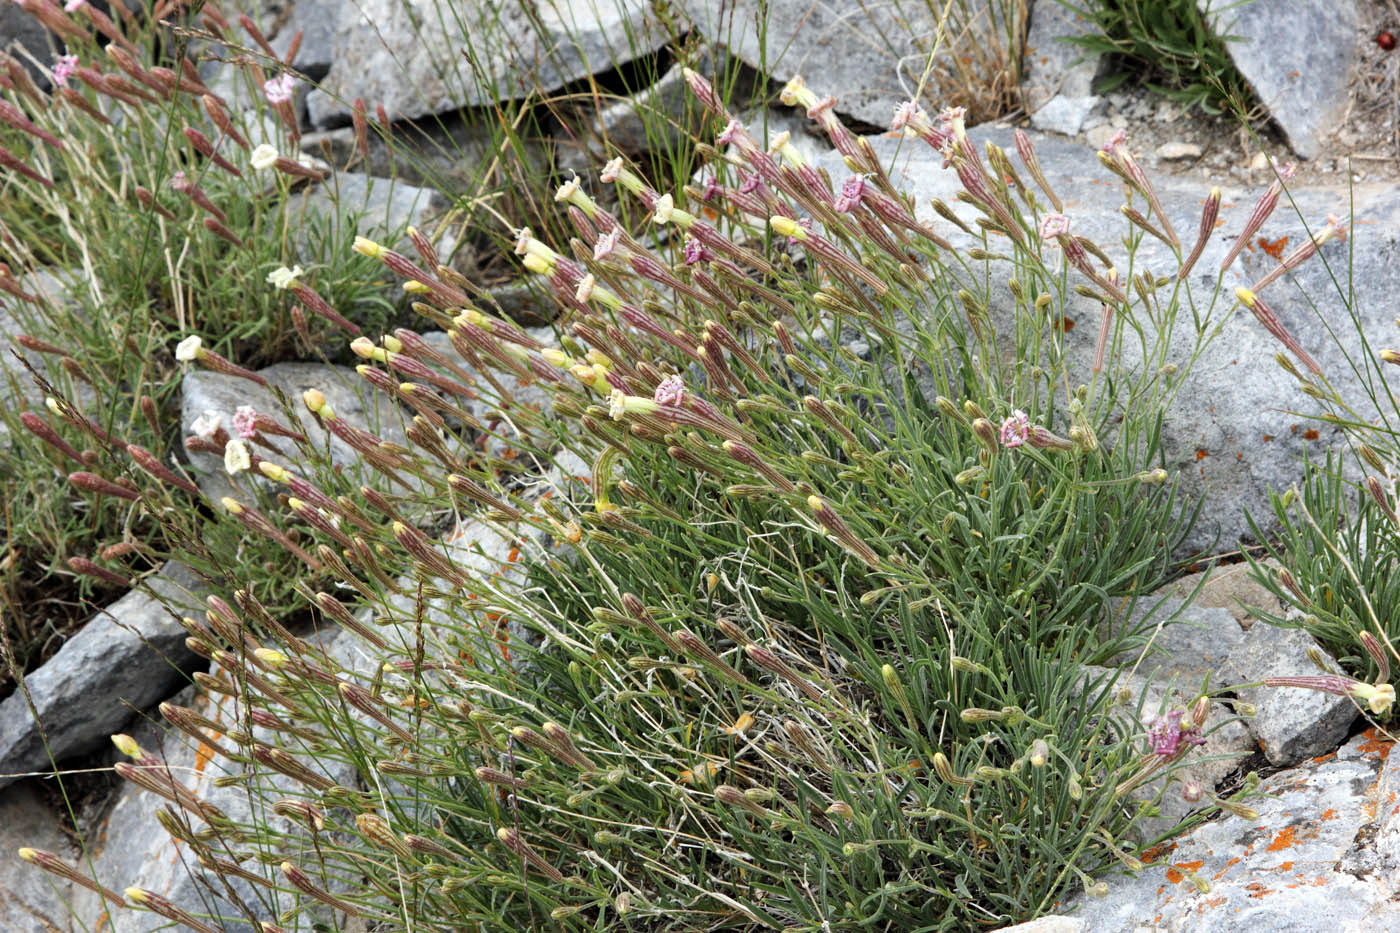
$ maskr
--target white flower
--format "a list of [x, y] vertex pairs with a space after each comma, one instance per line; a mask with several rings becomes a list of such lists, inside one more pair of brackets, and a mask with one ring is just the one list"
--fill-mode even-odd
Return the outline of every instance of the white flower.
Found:
[[674, 200], [671, 194], [667, 193], [656, 199], [654, 219], [656, 223], [663, 224], [668, 223], [671, 219], [674, 212]]
[[226, 443], [224, 455], [224, 464], [226, 472], [232, 476], [251, 467], [251, 458], [246, 444], [241, 438], [233, 438]]
[[222, 417], [216, 410], [207, 409], [192, 423], [191, 428], [195, 435], [205, 439], [210, 439], [219, 431], [222, 425]]
[[296, 265], [289, 269], [285, 266], [281, 266], [268, 274], [266, 281], [275, 287], [284, 290], [298, 284], [297, 280], [303, 273], [302, 267]]
[[259, 145], [253, 149], [250, 155], [251, 166], [256, 170], [262, 171], [273, 167], [279, 157], [277, 150], [271, 145], [265, 143]]
[[614, 389], [610, 395], [609, 408], [610, 417], [614, 420], [621, 420], [626, 411], [627, 401], [627, 395], [620, 390]]
[[175, 352], [176, 361], [185, 362], [195, 361], [198, 357], [199, 352], [202, 347], [202, 339], [197, 335], [190, 335], [178, 343]]
[[581, 187], [578, 176], [575, 174], [571, 179], [559, 187], [555, 195], [555, 201], [559, 202], [568, 201], [577, 193], [580, 191]]

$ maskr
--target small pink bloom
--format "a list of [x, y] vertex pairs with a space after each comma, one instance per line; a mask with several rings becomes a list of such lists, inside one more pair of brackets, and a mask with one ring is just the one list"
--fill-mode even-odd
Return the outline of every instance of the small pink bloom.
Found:
[[65, 12], [75, 12], [82, 8], [86, 4], [87, 0], [66, 0], [64, 7]]
[[896, 131], [902, 130], [920, 115], [920, 109], [914, 100], [907, 100], [895, 106], [891, 128]]
[[1070, 227], [1070, 220], [1065, 214], [1052, 213], [1045, 216], [1041, 224], [1039, 232], [1040, 237], [1046, 240], [1053, 239], [1059, 236], [1068, 234]]
[[859, 205], [863, 196], [866, 186], [865, 176], [853, 175], [845, 180], [842, 185], [841, 192], [833, 204], [835, 210], [842, 213], [849, 212]]
[[69, 78], [77, 68], [79, 61], [77, 55], [60, 55], [53, 67], [53, 75], [54, 83], [61, 87], [66, 86]]
[[676, 375], [669, 375], [656, 388], [653, 399], [656, 403], [671, 406], [679, 406], [685, 400], [685, 388], [682, 379]]
[[1185, 715], [1182, 710], [1175, 710], [1165, 716], [1156, 718], [1149, 731], [1149, 740], [1154, 754], [1166, 758], [1174, 757], [1186, 747], [1202, 745], [1205, 741], [1194, 726], [1183, 728], [1182, 721]]
[[722, 132], [716, 138], [717, 144], [722, 146], [732, 143], [743, 130], [743, 126], [736, 120], [731, 119]]
[[258, 413], [250, 406], [244, 405], [237, 408], [232, 418], [233, 425], [238, 435], [243, 438], [252, 438], [257, 432], [256, 422]]
[[836, 102], [835, 96], [827, 96], [819, 101], [807, 110], [807, 115], [809, 119], [816, 119], [823, 113], [833, 108]]
[[175, 172], [171, 178], [169, 183], [172, 189], [182, 192], [188, 191], [192, 187], [192, 183], [188, 178], [184, 172], [181, 170]]
[[713, 258], [713, 254], [701, 243], [697, 240], [692, 238], [687, 240], [684, 246], [683, 257], [686, 265], [693, 265], [700, 262], [706, 262]]
[[1014, 411], [1012, 415], [1004, 420], [1000, 429], [1000, 439], [1003, 446], [1013, 448], [1023, 445], [1029, 437], [1030, 425], [1027, 414], [1020, 409]]
[[747, 174], [743, 179], [738, 190], [743, 194], [748, 194], [756, 191], [761, 183], [761, 177], [756, 172]]
[[1123, 129], [1118, 129], [1114, 134], [1100, 149], [1099, 151], [1112, 155], [1118, 147], [1125, 144], [1126, 140], [1126, 131]]
[[945, 131], [950, 131], [958, 121], [965, 121], [966, 113], [966, 108], [962, 107], [951, 107], [943, 110], [939, 115], [939, 119], [942, 124]]
[[709, 201], [723, 193], [723, 188], [719, 183], [716, 177], [711, 174], [705, 181], [701, 197], [702, 200]]
[[280, 75], [263, 83], [264, 96], [268, 102], [275, 105], [287, 102], [292, 99], [296, 78], [290, 73], [285, 72]]
[[600, 261], [611, 254], [616, 250], [620, 237], [620, 228], [615, 226], [612, 231], [600, 237], [595, 244], [593, 255], [594, 261]]

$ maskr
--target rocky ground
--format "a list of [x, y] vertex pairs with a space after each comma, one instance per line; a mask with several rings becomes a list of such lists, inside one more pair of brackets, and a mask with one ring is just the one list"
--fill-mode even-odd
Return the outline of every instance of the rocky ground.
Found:
[[[1303, 218], [1282, 209], [1266, 230], [1269, 247], [1332, 212], [1356, 216], [1356, 236], [1323, 251], [1332, 261], [1355, 263], [1358, 311], [1374, 333], [1389, 336], [1400, 279], [1398, 53], [1381, 48], [1376, 33], [1400, 27], [1394, 0], [1301, 0], [1292, 4], [1257, 3], [1239, 29], [1254, 40], [1231, 48], [1268, 112], [1257, 139], [1134, 87], [1096, 95], [1093, 82], [1103, 63], [1082, 61], [1054, 40], [1079, 27], [1048, 0], [1032, 8], [1026, 109], [972, 135], [1008, 145], [1009, 125], [1027, 125], [1054, 187], [1082, 194], [1068, 206], [1080, 231], [1111, 245], [1122, 226], [1114, 186], [1106, 184], [1092, 150], [1121, 128], [1157, 181], [1169, 212], [1190, 230], [1209, 185], [1225, 188], [1224, 230], [1234, 229], [1272, 176], [1260, 152], [1292, 149], [1302, 168], [1289, 190]], [[1400, 757], [1390, 759], [1391, 740], [1347, 700], [1320, 694], [1242, 689], [1225, 693], [1211, 712], [1209, 743], [1190, 774], [1207, 792], [1232, 792], [1253, 772], [1262, 779], [1257, 817], [1226, 814], [1157, 849], [1140, 874], [1110, 878], [1106, 898], [1077, 897], [1059, 907], [1069, 915], [1026, 926], [1038, 930], [1370, 930], [1400, 928]], [[207, 752], [163, 737], [152, 707], [184, 689], [198, 659], [183, 652], [184, 631], [157, 599], [194, 609], [206, 591], [182, 566], [170, 563], [95, 617], [0, 707], [0, 852], [32, 844], [78, 859], [77, 837], [96, 842], [86, 853], [95, 874], [111, 887], [139, 884], [175, 897], [200, 891], [154, 818], [158, 800], [109, 778], [111, 732], [136, 731], [206, 790], [217, 770]], [[1270, 365], [1274, 345], [1253, 323], [1239, 318], [1196, 366], [1170, 415], [1166, 440], [1169, 463], [1214, 497], [1212, 514], [1192, 543], [1227, 550], [1247, 531], [1243, 515], [1266, 513], [1267, 493], [1299, 478], [1301, 457], [1337, 441], [1289, 412], [1308, 407], [1294, 380]], [[397, 120], [443, 114], [450, 135], [454, 111], [491, 102], [462, 92], [438, 67], [467, 36], [447, 34], [423, 49], [404, 9], [425, 4], [290, 0], [263, 5], [274, 46], [284, 49], [295, 29], [306, 31], [296, 64], [341, 97], [382, 101]], [[1311, 637], [1256, 620], [1278, 608], [1237, 562], [1218, 568], [1190, 608], [1179, 607], [1192, 582], [1177, 583], [1158, 604], [1124, 608], [1124, 613], [1182, 614], [1147, 658], [1122, 658], [1124, 699], [1151, 714], [1179, 683], [1245, 684], [1265, 676], [1312, 672]], [[800, 0], [772, 0], [769, 50], [727, 16], [744, 23], [746, 3], [688, 0], [680, 5], [718, 54], [733, 54], [781, 82], [799, 71], [839, 99], [838, 111], [858, 125], [883, 126], [908, 83], [909, 62], [869, 40], [873, 28]], [[519, 95], [527, 79], [554, 90], [584, 75], [589, 60], [656, 52], [665, 36], [646, 4], [610, 4], [602, 21], [582, 0], [558, 6], [577, 28], [558, 28], [584, 45], [525, 73], [518, 66], [529, 51], [503, 44], [495, 64], [499, 95]], [[0, 869], [0, 930], [102, 929], [102, 902], [85, 891], [60, 888], [34, 870]], [[363, 210], [366, 234], [433, 217], [438, 192], [351, 175], [305, 194], [311, 211]], [[384, 414], [356, 394], [357, 377], [329, 378], [320, 366], [287, 363], [264, 372], [273, 383], [298, 391], [314, 382], [347, 420], [372, 427]], [[185, 432], [208, 410], [229, 420], [247, 389], [194, 371], [185, 380]], [[302, 101], [310, 145], [346, 148], [348, 112], [330, 95], [314, 91]], [[903, 149], [895, 168], [924, 207], [953, 188], [935, 155]], [[1325, 367], [1344, 369], [1303, 297], [1281, 293], [1276, 308]], [[1326, 312], [1337, 310], [1322, 269], [1315, 263], [1298, 280]], [[496, 291], [503, 305], [531, 324], [546, 315], [513, 285]], [[1164, 830], [1202, 804], [1171, 788], [1159, 824]], [[633, 108], [614, 105], [597, 115], [613, 135], [625, 139]], [[224, 495], [227, 481], [216, 465], [195, 463], [208, 496]], [[646, 95], [648, 100], [673, 100], [679, 75], [671, 71]], [[1269, 250], [1250, 247], [1243, 268], [1252, 275], [1270, 263]], [[797, 136], [838, 175], [840, 163], [812, 137]], [[52, 755], [67, 773], [62, 783], [27, 775], [50, 772]], [[108, 929], [136, 930], [134, 914], [115, 914]], [[933, 27], [917, 18], [902, 25], [921, 37]], [[895, 140], [877, 134], [874, 144], [894, 158]], [[1200, 268], [1229, 247], [1217, 236]], [[464, 168], [445, 155], [440, 166], [448, 177]], [[774, 122], [801, 128], [806, 121], [774, 113]], [[563, 166], [570, 157], [560, 146], [548, 156]], [[372, 156], [369, 173], [389, 171]], [[633, 41], [619, 52], [623, 28]], [[62, 290], [60, 274], [44, 287]], [[454, 140], [473, 154], [474, 140]]]

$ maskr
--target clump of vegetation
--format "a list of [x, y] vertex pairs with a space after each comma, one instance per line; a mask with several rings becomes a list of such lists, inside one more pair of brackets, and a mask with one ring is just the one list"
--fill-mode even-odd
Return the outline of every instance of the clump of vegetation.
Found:
[[[426, 237], [413, 235], [416, 259], [363, 238], [355, 249], [400, 277], [444, 342], [407, 330], [351, 342], [367, 384], [405, 406], [406, 448], [343, 425], [318, 391], [300, 401], [389, 482], [382, 490], [350, 488], [321, 452], [305, 444], [297, 467], [234, 455], [231, 471], [257, 470], [292, 494], [282, 501], [253, 484], [221, 506], [257, 537], [286, 546], [306, 568], [307, 609], [341, 628], [330, 643], [290, 633], [247, 587], [188, 624], [193, 648], [216, 662], [202, 689], [238, 698], [239, 722], [211, 719], [213, 705], [162, 709], [171, 724], [219, 750], [227, 781], [290, 823], [239, 819], [181, 793], [160, 761], [124, 740], [122, 775], [169, 798], [182, 814], [165, 824], [215, 876], [258, 879], [255, 888], [211, 882], [231, 915], [301, 926], [326, 907], [388, 925], [519, 927], [637, 922], [668, 928], [881, 924], [955, 929], [1034, 917], [1111, 867], [1138, 868], [1138, 819], [1156, 811], [1131, 793], [1166, 775], [1212, 727], [1207, 697], [1180, 710], [1134, 708], [1083, 667], [1142, 644], [1141, 633], [1100, 626], [1112, 600], [1135, 599], [1164, 581], [1194, 512], [1160, 462], [1159, 423], [1182, 375], [1163, 355], [1197, 255], [1178, 240], [1147, 176], [1121, 144], [1101, 156], [1134, 201], [1122, 261], [1074, 232], [1025, 137], [1018, 137], [1019, 168], [995, 145], [979, 154], [957, 109], [934, 121], [911, 103], [894, 124], [949, 158], [974, 222], [937, 203], [957, 243], [918, 218], [867, 140], [854, 138], [799, 80], [782, 95], [817, 121], [854, 174], [836, 181], [780, 137], [769, 154], [726, 110], [709, 82], [689, 74], [694, 94], [723, 124], [707, 173], [683, 191], [661, 194], [618, 158], [600, 176], [650, 227], [628, 227], [574, 178], [556, 191], [575, 231], [566, 249], [518, 232], [520, 263], [545, 281], [563, 309], [552, 344], [474, 306]], [[1172, 244], [1178, 276], [1118, 278], [1148, 230]], [[1063, 311], [1084, 297], [1102, 309], [1093, 352], [1073, 352]], [[1193, 306], [1197, 348], [1232, 305], [1216, 290]], [[132, 903], [189, 924], [182, 907], [137, 889]], [[286, 429], [291, 411], [261, 414], [252, 435]], [[191, 364], [223, 367], [217, 358], [189, 351]], [[465, 406], [485, 400], [493, 416], [477, 419]], [[293, 269], [273, 278], [295, 289]]]
[[1233, 63], [1225, 44], [1231, 36], [1218, 34], [1195, 0], [1095, 0], [1087, 3], [1076, 0], [1054, 0], [1097, 26], [1097, 32], [1068, 39], [1089, 53], [1108, 55], [1114, 67], [1098, 88], [1104, 93], [1131, 81], [1139, 81], [1166, 98], [1211, 114], [1231, 113], [1245, 119], [1257, 119], [1262, 112], [1256, 105], [1252, 89]]

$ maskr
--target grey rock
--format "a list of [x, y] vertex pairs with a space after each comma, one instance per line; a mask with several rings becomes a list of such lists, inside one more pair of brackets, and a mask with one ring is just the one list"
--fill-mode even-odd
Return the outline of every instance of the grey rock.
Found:
[[[1184, 550], [1226, 549], [1251, 535], [1244, 511], [1251, 512], [1266, 534], [1274, 527], [1267, 492], [1287, 487], [1301, 476], [1304, 452], [1316, 459], [1341, 439], [1337, 432], [1292, 413], [1316, 409], [1297, 381], [1272, 362], [1281, 345], [1247, 312], [1231, 314], [1183, 380], [1166, 414], [1163, 443], [1167, 469], [1182, 476], [1185, 491], [1193, 496], [1209, 489], [1212, 503], [1185, 543]], [[1283, 322], [1320, 365], [1343, 397], [1355, 404], [1368, 405], [1343, 353], [1360, 359], [1360, 341], [1348, 325], [1336, 329], [1343, 345], [1333, 343], [1321, 321], [1350, 321], [1350, 313], [1333, 285], [1327, 265], [1344, 280], [1349, 255], [1353, 261], [1354, 308], [1373, 345], [1393, 331], [1393, 295], [1400, 293], [1400, 192], [1392, 186], [1359, 184], [1354, 192], [1356, 241], [1330, 244], [1292, 275], [1300, 289], [1279, 281], [1264, 294]], [[1101, 245], [1121, 270], [1128, 265], [1122, 239], [1129, 226], [1120, 213], [1121, 187], [1099, 164], [1092, 150], [1078, 143], [1035, 133], [1032, 138], [1050, 183], [1066, 201], [1074, 232]], [[959, 186], [954, 172], [941, 169], [942, 157], [925, 146], [911, 146], [889, 138], [875, 137], [869, 141], [886, 163], [893, 163], [896, 183], [915, 196], [919, 215], [956, 244], [972, 244], [928, 207], [932, 197], [943, 198], [970, 221], [975, 212], [953, 200]], [[1206, 301], [1216, 285], [1220, 262], [1263, 189], [1225, 185], [1219, 232], [1211, 237], [1189, 280], [1194, 292]], [[1159, 177], [1153, 179], [1166, 211], [1184, 240], [1194, 240], [1208, 183], [1189, 178]], [[1096, 305], [1075, 298], [1067, 308], [1068, 317], [1091, 323], [1074, 331], [1067, 343], [1071, 372], [1089, 373], [1100, 312]], [[1344, 212], [1351, 196], [1342, 188], [1291, 186], [1291, 201], [1315, 232], [1327, 213]], [[1268, 255], [1247, 251], [1222, 278], [1223, 295], [1248, 285], [1275, 262]], [[1147, 236], [1137, 251], [1133, 269], [1173, 275], [1178, 265], [1165, 245]], [[1286, 198], [1260, 235], [1302, 237], [1302, 223]], [[1166, 358], [1181, 365], [1190, 359], [1194, 338], [1189, 309], [1174, 333]], [[979, 128], [970, 133], [979, 149], [987, 138], [1013, 153], [1011, 131]], [[848, 173], [835, 156], [821, 162], [838, 181]], [[1223, 298], [1214, 319], [1221, 320], [1230, 299]]]
[[[1352, 933], [1395, 928], [1390, 885], [1362, 879], [1335, 868], [1371, 820], [1371, 798], [1380, 768], [1379, 753], [1366, 751], [1367, 741], [1358, 736], [1335, 757], [1265, 778], [1258, 795], [1247, 802], [1258, 811], [1258, 819], [1227, 814], [1163, 846], [1138, 876], [1109, 876], [1109, 894], [1099, 900], [1077, 896], [1064, 908], [1086, 924], [1088, 933], [1134, 933], [1145, 928], [1160, 931], [1231, 933], [1264, 930], [1287, 930], [1302, 933]], [[1191, 878], [1205, 882], [1207, 890], [1198, 890]]]
[[[206, 590], [190, 571], [174, 561], [144, 580], [142, 585], [103, 610], [66, 641], [56, 655], [24, 679], [23, 686], [0, 704], [0, 787], [14, 779], [2, 775], [51, 769], [51, 759], [59, 761], [101, 745], [111, 733], [118, 730], [132, 715], [173, 692], [201, 662], [185, 647], [186, 631], [161, 601], [193, 609], [201, 604]], [[28, 703], [32, 702], [38, 716], [37, 723]]]
[[314, 81], [324, 77], [334, 60], [335, 29], [345, 4], [337, 0], [235, 0], [233, 6], [253, 19], [279, 58], [285, 59], [295, 35], [301, 31], [302, 37], [296, 56], [291, 61], [292, 67]]
[[[1283, 603], [1253, 578], [1249, 563], [1216, 566], [1210, 570], [1186, 575], [1159, 593], [1184, 599], [1190, 596], [1192, 605], [1201, 608], [1222, 608], [1230, 611], [1243, 630], [1247, 630], [1255, 624], [1261, 612], [1281, 617], [1285, 608]], [[1265, 567], [1274, 570], [1281, 566], [1270, 557], [1263, 562]]]
[[1155, 151], [1157, 157], [1164, 160], [1182, 160], [1200, 158], [1203, 149], [1198, 144], [1176, 141], [1160, 144]]
[[[496, 380], [505, 391], [505, 396], [499, 396], [491, 386], [483, 382], [479, 386], [479, 397], [463, 403], [464, 408], [481, 423], [487, 432], [486, 449], [491, 456], [500, 456], [508, 449], [532, 449], [546, 442], [547, 438], [538, 432], [526, 434], [526, 427], [513, 416], [519, 413], [548, 413], [552, 406], [552, 392], [546, 384], [538, 380], [525, 382], [509, 372], [496, 373]], [[471, 369], [460, 358], [446, 332], [432, 331], [422, 335], [427, 342], [466, 369]], [[524, 328], [528, 334], [551, 348], [558, 345], [553, 329], [548, 327]]]
[[1117, 618], [1110, 619], [1106, 627], [1112, 632], [1141, 631], [1150, 639], [1145, 652], [1128, 652], [1114, 658], [1112, 663], [1118, 666], [1132, 666], [1135, 671], [1161, 679], [1171, 676], [1179, 679], [1187, 689], [1209, 675], [1212, 682], [1217, 682], [1230, 654], [1244, 639], [1244, 632], [1231, 613], [1226, 610], [1195, 605], [1184, 606], [1180, 600], [1171, 598], [1159, 599], [1155, 596], [1139, 600], [1129, 613], [1126, 605], [1119, 605]]
[[61, 828], [59, 814], [48, 804], [36, 783], [25, 781], [8, 786], [0, 794], [0, 858], [5, 860], [0, 870], [0, 928], [10, 933], [68, 933], [72, 928], [66, 904], [72, 888], [71, 882], [45, 872], [35, 866], [21, 862], [15, 854], [18, 848], [27, 847], [50, 853], [71, 863], [77, 854], [74, 845]]
[[1078, 134], [1090, 115], [1100, 102], [1097, 96], [1071, 97], [1061, 94], [1053, 97], [1031, 114], [1031, 124], [1037, 129], [1072, 136]]
[[327, 181], [291, 196], [289, 210], [294, 217], [304, 212], [306, 216], [334, 222], [337, 230], [352, 227], [359, 235], [382, 241], [416, 260], [417, 256], [405, 234], [406, 227], [416, 226], [433, 241], [441, 258], [452, 254], [456, 239], [451, 229], [438, 230], [434, 221], [447, 205], [447, 199], [436, 191], [385, 178], [376, 178], [356, 173], [342, 173]]
[[[880, 127], [889, 126], [894, 106], [909, 99], [935, 41], [942, 7], [924, 4], [862, 4], [814, 3], [808, 0], [687, 0], [682, 4], [701, 35], [780, 83], [801, 74], [818, 96], [835, 95], [837, 112]], [[958, 43], [986, 41], [989, 8], [977, 3], [958, 6], [978, 14]], [[935, 113], [940, 107], [931, 90], [920, 103]], [[764, 29], [755, 28], [760, 16], [766, 19]]]
[[[316, 449], [329, 449], [332, 463], [365, 483], [374, 471], [364, 466], [360, 455], [352, 447], [320, 427], [302, 402], [303, 393], [309, 389], [321, 390], [334, 411], [350, 425], [377, 434], [381, 439], [404, 445], [404, 414], [389, 400], [366, 384], [352, 369], [315, 363], [280, 363], [259, 372], [272, 386], [267, 389], [241, 378], [193, 368], [186, 372], [182, 386], [182, 429], [185, 437], [193, 433], [193, 422], [209, 410], [219, 415], [224, 429], [233, 435], [232, 418], [238, 407], [246, 405], [273, 416], [287, 426], [302, 430]], [[226, 473], [221, 457], [206, 453], [190, 453], [197, 484], [213, 504], [225, 497], [244, 498], [251, 482], [261, 485], [267, 481], [241, 474], [235, 484]], [[291, 439], [274, 437], [267, 439], [282, 456], [279, 462], [266, 448], [252, 447], [258, 454], [295, 470], [299, 459]], [[276, 393], [282, 394], [297, 421], [289, 421]]]
[[[1257, 711], [1249, 726], [1272, 764], [1285, 766], [1329, 752], [1340, 744], [1358, 713], [1356, 702], [1350, 698], [1302, 688], [1242, 687], [1236, 691], [1240, 699], [1254, 705]], [[1251, 683], [1269, 677], [1298, 676], [1319, 676], [1321, 672], [1308, 657], [1309, 650], [1317, 651], [1330, 669], [1336, 670], [1335, 662], [1306, 632], [1260, 623], [1252, 627], [1240, 644], [1233, 649], [1226, 664], [1226, 671], [1234, 683]]]
[[6, 3], [0, 10], [0, 50], [11, 55], [28, 69], [32, 77], [44, 87], [48, 86], [47, 76], [30, 60], [30, 56], [47, 66], [56, 50], [62, 48], [37, 19], [15, 3]]
[[1300, 0], [1291, 3], [1257, 2], [1240, 5], [1229, 0], [1196, 0], [1216, 35], [1236, 37], [1225, 44], [1237, 69], [1246, 78], [1297, 154], [1308, 159], [1319, 153], [1327, 136], [1339, 127], [1347, 111], [1350, 74], [1353, 67], [1358, 14], [1357, 0]]
[[1045, 916], [1029, 922], [1002, 928], [995, 933], [1086, 933], [1086, 926], [1083, 920], [1076, 917], [1058, 916]]
[[1093, 85], [1100, 69], [1100, 57], [1062, 40], [1095, 33], [1094, 24], [1078, 13], [1052, 2], [1036, 4], [1032, 9], [1024, 58], [1026, 74], [1023, 84], [1032, 124], [1037, 129], [1071, 135], [1079, 133], [1090, 113], [1101, 100], [1093, 94]]
[[[334, 61], [320, 88], [308, 94], [307, 105], [312, 126], [323, 129], [348, 123], [354, 98], [383, 106], [393, 121], [519, 98], [536, 88], [547, 93], [594, 72], [657, 51], [670, 37], [648, 4], [633, 0], [548, 0], [534, 5], [532, 13], [512, 0], [481, 0], [448, 6], [435, 0], [367, 0], [352, 4], [335, 4]], [[464, 47], [476, 55], [486, 74], [478, 78], [463, 55]]]
[[[227, 933], [259, 933], [239, 905], [229, 897], [224, 880], [203, 871], [184, 845], [176, 845], [156, 820], [157, 810], [170, 805], [162, 798], [129, 783], [122, 783], [109, 810], [89, 828], [92, 877], [118, 892], [130, 885], [154, 891]], [[219, 808], [235, 823], [258, 824], [282, 836], [277, 855], [295, 862], [310, 844], [296, 823], [271, 812], [270, 802], [238, 785], [219, 787], [216, 780], [244, 773], [244, 766], [231, 761], [209, 745], [201, 747], [155, 715], [130, 733], [141, 747], [166, 762], [170, 774], [198, 798]], [[105, 929], [118, 933], [144, 933], [157, 927], [151, 914], [134, 910], [111, 910], [104, 924], [101, 899], [85, 888], [76, 888], [71, 904], [81, 930]], [[241, 710], [232, 697], [195, 695], [192, 689], [170, 700], [231, 729], [242, 727]], [[258, 920], [274, 921], [285, 901], [270, 908], [265, 892], [242, 879], [231, 878], [232, 889]], [[295, 754], [299, 762], [344, 787], [356, 787], [356, 773], [341, 761]], [[288, 777], [263, 774], [257, 786], [271, 785], [274, 796], [306, 797], [306, 788]], [[267, 865], [254, 858], [243, 861], [241, 866], [277, 882], [276, 861]], [[277, 735], [255, 726], [255, 741], [280, 746]], [[196, 830], [204, 827], [198, 819], [191, 820]]]
[[1394, 745], [1376, 738], [1377, 752], [1384, 752], [1381, 776], [1376, 788], [1375, 811], [1377, 828], [1373, 850], [1376, 856], [1378, 871], [1383, 872], [1385, 880], [1392, 885], [1400, 887], [1400, 755], [1391, 754]]

